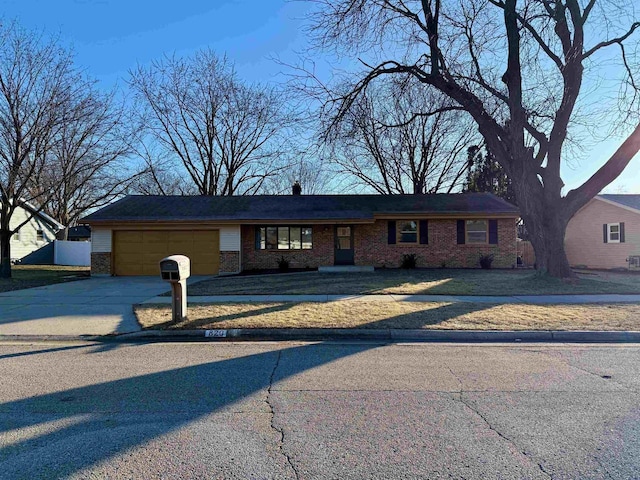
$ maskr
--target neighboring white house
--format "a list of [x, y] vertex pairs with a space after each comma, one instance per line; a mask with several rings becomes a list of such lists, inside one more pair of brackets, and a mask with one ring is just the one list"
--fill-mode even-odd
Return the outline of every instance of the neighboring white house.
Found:
[[55, 240], [56, 233], [65, 227], [49, 216], [42, 212], [36, 212], [36, 208], [25, 202], [22, 206], [17, 208], [11, 218], [10, 227], [14, 229], [28, 218], [28, 216], [33, 215], [31, 219], [14, 234], [11, 239], [11, 260], [19, 260], [42, 247]]

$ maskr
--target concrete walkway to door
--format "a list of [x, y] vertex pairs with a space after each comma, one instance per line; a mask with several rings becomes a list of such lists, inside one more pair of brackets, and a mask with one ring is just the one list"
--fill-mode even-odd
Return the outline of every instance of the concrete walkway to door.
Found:
[[[135, 332], [140, 330], [131, 306], [170, 290], [169, 284], [156, 277], [96, 277], [88, 280], [82, 280], [22, 290], [0, 293], [0, 335], [75, 336], [84, 335], [88, 336]], [[189, 283], [200, 281], [209, 277], [191, 277]]]

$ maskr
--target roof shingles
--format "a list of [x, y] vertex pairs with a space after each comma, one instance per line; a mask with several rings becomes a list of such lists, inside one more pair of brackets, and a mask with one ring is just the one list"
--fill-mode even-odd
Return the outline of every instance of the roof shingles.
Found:
[[628, 207], [635, 209], [640, 211], [640, 194], [602, 194], [598, 196], [606, 200]]
[[128, 196], [84, 218], [87, 223], [127, 221], [237, 221], [342, 220], [372, 220], [375, 214], [415, 213], [426, 214], [478, 213], [518, 215], [518, 208], [494, 195], [486, 193], [465, 193], [460, 194], [402, 195], [311, 195], [289, 196], [235, 196], [231, 197], [191, 196]]

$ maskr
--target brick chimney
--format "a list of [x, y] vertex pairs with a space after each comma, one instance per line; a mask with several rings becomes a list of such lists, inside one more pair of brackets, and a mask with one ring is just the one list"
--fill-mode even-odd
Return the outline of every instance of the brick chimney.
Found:
[[302, 188], [299, 182], [299, 181], [296, 180], [292, 187], [292, 193], [294, 196], [296, 195], [300, 196], [302, 192]]

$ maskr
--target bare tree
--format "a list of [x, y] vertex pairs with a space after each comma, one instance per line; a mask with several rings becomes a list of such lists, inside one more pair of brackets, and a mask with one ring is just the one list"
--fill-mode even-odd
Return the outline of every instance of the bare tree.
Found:
[[132, 192], [143, 195], [197, 195], [198, 193], [194, 185], [186, 180], [184, 176], [177, 172], [172, 160], [163, 159], [161, 155], [150, 157], [143, 157], [145, 163], [140, 173], [131, 185]]
[[331, 166], [322, 158], [314, 153], [318, 149], [313, 147], [312, 151], [298, 152], [295, 159], [289, 161], [289, 167], [281, 175], [270, 177], [264, 186], [264, 193], [276, 195], [287, 195], [292, 193], [292, 188], [295, 182], [299, 182], [302, 188], [302, 194], [308, 194], [312, 195], [325, 193], [329, 190], [334, 179], [333, 175], [336, 173], [331, 170]]
[[126, 160], [130, 151], [128, 139], [129, 133], [123, 107], [115, 101], [115, 93], [103, 94], [88, 86], [81, 96], [63, 105], [61, 123], [51, 141], [51, 146], [45, 157], [45, 167], [31, 178], [30, 190], [46, 213], [65, 226], [63, 240], [67, 237], [69, 227], [75, 225], [78, 219], [89, 210], [106, 205], [125, 192], [137, 175], [130, 172]]
[[[219, 58], [210, 50], [198, 51], [193, 57], [183, 59], [172, 57], [155, 62], [148, 68], [140, 66], [131, 73], [130, 85], [136, 96], [140, 107], [140, 120], [146, 128], [147, 143], [155, 143], [160, 148], [165, 167], [170, 161], [174, 171], [189, 178], [200, 195], [224, 195], [253, 194], [260, 191], [266, 179], [283, 171], [286, 167], [281, 160], [287, 144], [287, 129], [295, 126], [295, 118], [285, 107], [285, 97], [273, 88], [242, 83], [237, 77], [230, 62], [225, 58]], [[152, 160], [146, 181], [157, 182], [157, 191], [164, 191], [167, 186], [160, 185], [168, 176], [174, 178], [175, 174], [165, 168], [157, 168]]]
[[40, 211], [53, 194], [50, 185], [41, 185], [34, 192], [32, 180], [40, 175], [47, 166], [47, 156], [51, 151], [54, 140], [64, 122], [66, 106], [86, 88], [87, 82], [74, 67], [70, 53], [59, 46], [55, 40], [45, 40], [40, 35], [24, 30], [15, 24], [0, 25], [0, 254], [1, 258], [0, 277], [11, 277], [11, 260], [10, 242], [11, 236], [29, 221], [30, 217], [18, 225], [11, 226], [12, 216], [22, 203], [37, 200], [41, 202], [32, 214]]
[[382, 194], [418, 194], [444, 192], [448, 193], [462, 186], [467, 168], [466, 149], [473, 140], [473, 128], [464, 113], [457, 110], [442, 95], [426, 95], [421, 86], [411, 78], [405, 79], [390, 78], [376, 85], [372, 85], [350, 104], [329, 137], [330, 157], [339, 167], [343, 173], [355, 178], [357, 184], [363, 185]]
[[[373, 61], [362, 60], [365, 70], [345, 96], [336, 99], [336, 120], [344, 117], [358, 97], [378, 78], [387, 75], [411, 75], [429, 89], [435, 89], [448, 97], [473, 118], [487, 146], [512, 180], [522, 216], [530, 233], [539, 269], [556, 277], [573, 277], [564, 249], [564, 235], [567, 224], [573, 214], [620, 174], [640, 148], [640, 128], [637, 124], [638, 102], [636, 79], [638, 43], [629, 44], [639, 26], [634, 3], [611, 0], [464, 0], [442, 2], [438, 0], [317, 0], [317, 8], [311, 18], [311, 32], [319, 48], [332, 48], [351, 55], [368, 55]], [[572, 136], [582, 121], [600, 128], [616, 108], [607, 99], [618, 86], [622, 110], [635, 127], [614, 155], [583, 184], [563, 195], [563, 182], [560, 172]], [[621, 76], [611, 67], [615, 61], [620, 66]]]

